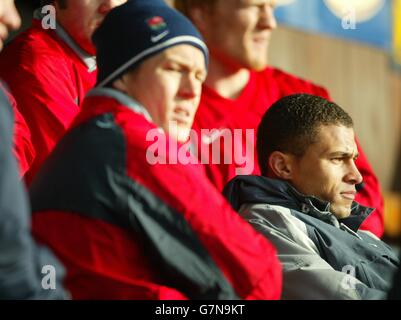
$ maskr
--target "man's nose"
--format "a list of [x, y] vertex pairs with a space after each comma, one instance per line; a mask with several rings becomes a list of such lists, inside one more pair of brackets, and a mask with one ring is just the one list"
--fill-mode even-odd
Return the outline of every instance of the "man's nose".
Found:
[[9, 30], [15, 30], [19, 28], [21, 24], [21, 19], [19, 14], [15, 6], [14, 1], [8, 1], [6, 2], [10, 4], [8, 6], [6, 3], [6, 8], [4, 12], [3, 16], [0, 16], [0, 23], [4, 23]]
[[184, 76], [183, 77], [181, 81], [180, 89], [179, 93], [182, 98], [191, 99], [196, 97], [200, 95], [201, 87], [201, 81], [197, 80], [195, 76], [189, 73]]
[[347, 182], [355, 185], [360, 184], [363, 180], [363, 178], [361, 174], [356, 166], [355, 161], [352, 160], [349, 167], [349, 172], [347, 175]]
[[263, 28], [272, 30], [276, 29], [277, 25], [277, 23], [276, 19], [274, 15], [274, 9], [269, 2], [260, 7], [260, 17], [259, 24], [260, 28]]
[[118, 6], [123, 4], [128, 1], [126, 0], [103, 0], [99, 8], [99, 13], [106, 15], [109, 11]]

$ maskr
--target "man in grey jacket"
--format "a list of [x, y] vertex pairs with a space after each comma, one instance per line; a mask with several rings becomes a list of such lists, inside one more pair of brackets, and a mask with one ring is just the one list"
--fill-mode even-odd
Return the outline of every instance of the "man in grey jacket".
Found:
[[283, 299], [384, 299], [392, 286], [393, 276], [399, 265], [399, 260], [389, 247], [370, 232], [358, 230], [361, 224], [373, 210], [362, 206], [354, 201], [357, 191], [355, 186], [362, 182], [362, 178], [355, 164], [358, 153], [354, 137], [353, 122], [349, 115], [337, 105], [319, 97], [303, 94], [297, 94], [283, 98], [274, 104], [264, 116], [258, 130], [257, 140], [258, 158], [263, 176], [240, 176], [234, 179], [226, 186], [224, 193], [236, 210], [275, 245], [280, 259], [283, 265]]

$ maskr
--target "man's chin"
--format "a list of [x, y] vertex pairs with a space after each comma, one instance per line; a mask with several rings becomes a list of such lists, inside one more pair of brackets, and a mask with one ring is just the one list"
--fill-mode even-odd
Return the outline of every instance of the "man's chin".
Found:
[[249, 62], [247, 64], [247, 68], [257, 72], [262, 71], [268, 66], [268, 62], [267, 59], [252, 59], [254, 60], [249, 60]]
[[349, 217], [351, 213], [351, 209], [347, 207], [337, 207], [333, 206], [331, 209], [331, 212], [339, 219], [344, 219]]
[[89, 55], [95, 56], [96, 54], [96, 50], [95, 46], [91, 43], [88, 43], [84, 49]]
[[190, 129], [185, 129], [181, 128], [177, 127], [179, 128], [169, 128], [169, 135], [174, 138], [179, 142], [181, 143], [185, 143], [189, 140], [190, 134]]

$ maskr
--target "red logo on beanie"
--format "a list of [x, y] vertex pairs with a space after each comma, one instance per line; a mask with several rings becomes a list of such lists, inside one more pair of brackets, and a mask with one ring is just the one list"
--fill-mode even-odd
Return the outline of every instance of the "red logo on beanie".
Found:
[[159, 30], [166, 27], [167, 26], [163, 18], [159, 16], [155, 16], [147, 20], [147, 23], [149, 27], [153, 30]]

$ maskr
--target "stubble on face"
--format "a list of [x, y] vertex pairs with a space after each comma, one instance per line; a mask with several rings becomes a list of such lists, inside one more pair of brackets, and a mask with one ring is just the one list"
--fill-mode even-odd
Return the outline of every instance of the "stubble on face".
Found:
[[331, 125], [321, 127], [316, 138], [316, 142], [309, 146], [305, 152], [301, 157], [294, 157], [293, 166], [294, 170], [293, 185], [302, 193], [310, 196], [314, 196], [322, 200], [330, 202], [330, 210], [337, 218], [344, 218], [349, 216], [351, 212], [353, 202], [356, 195], [355, 185], [361, 182], [362, 178], [354, 163], [358, 153], [355, 141], [353, 129], [342, 126]]

